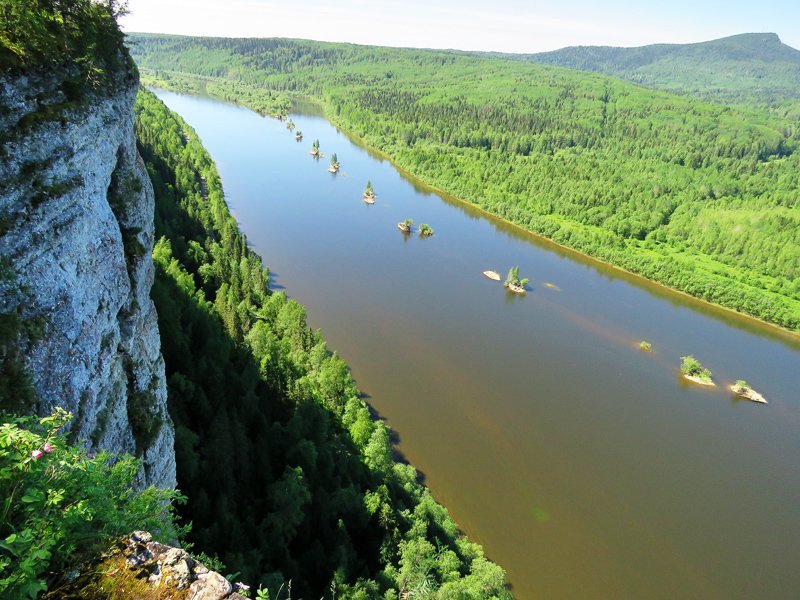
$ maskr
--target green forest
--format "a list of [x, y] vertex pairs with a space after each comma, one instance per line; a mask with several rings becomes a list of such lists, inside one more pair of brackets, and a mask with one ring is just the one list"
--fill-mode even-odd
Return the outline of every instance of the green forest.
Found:
[[800, 327], [800, 137], [797, 119], [774, 109], [728, 106], [646, 89], [599, 74], [456, 52], [395, 49], [278, 39], [231, 39], [138, 35], [131, 37], [131, 50], [147, 83], [206, 92], [272, 114], [284, 114], [294, 98], [312, 99], [322, 106], [330, 120], [392, 157], [396, 164], [428, 183], [557, 242], [692, 295], [796, 331]]
[[156, 192], [156, 278], [152, 294], [157, 308], [168, 381], [169, 410], [176, 427], [176, 451], [179, 487], [189, 500], [180, 513], [193, 523], [189, 541], [248, 583], [266, 586], [273, 595], [290, 585], [292, 597], [319, 598], [508, 598], [502, 569], [485, 558], [481, 547], [464, 539], [447, 512], [418, 480], [415, 468], [394, 458], [388, 426], [373, 419], [345, 364], [307, 324], [304, 306], [269, 288], [269, 274], [228, 211], [217, 170], [192, 129], [148, 91], [140, 91], [136, 107], [136, 135]]
[[632, 48], [597, 46], [576, 46], [545, 53], [520, 55], [505, 55], [510, 58], [599, 72], [628, 80], [643, 86], [681, 94], [687, 94], [714, 100], [772, 105], [777, 107], [790, 105], [800, 100], [800, 51], [782, 43], [775, 33], [747, 33], [695, 44], [657, 44]]

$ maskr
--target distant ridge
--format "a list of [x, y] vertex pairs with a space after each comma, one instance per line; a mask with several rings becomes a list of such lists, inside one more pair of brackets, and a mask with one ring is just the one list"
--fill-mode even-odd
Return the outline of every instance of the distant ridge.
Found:
[[602, 46], [573, 46], [550, 52], [522, 55], [503, 55], [508, 58], [568, 67], [615, 76], [644, 86], [682, 94], [694, 95], [713, 100], [778, 104], [786, 100], [800, 99], [800, 51], [782, 43], [776, 33], [746, 33], [710, 41], [690, 44], [659, 44], [629, 48]]

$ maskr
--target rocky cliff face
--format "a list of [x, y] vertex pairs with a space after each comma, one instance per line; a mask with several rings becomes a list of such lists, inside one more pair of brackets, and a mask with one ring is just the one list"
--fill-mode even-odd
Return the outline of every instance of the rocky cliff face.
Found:
[[83, 440], [91, 448], [137, 454], [143, 461], [142, 482], [162, 486], [175, 486], [174, 430], [166, 408], [166, 386], [155, 309], [149, 295], [154, 275], [152, 255], [154, 193], [142, 161], [137, 152], [133, 130], [134, 82], [122, 86], [122, 91], [80, 104], [69, 101], [57, 79], [45, 77], [22, 76], [0, 79], [0, 251], [15, 272], [17, 279], [0, 282], [0, 312], [16, 311], [22, 319], [38, 324], [38, 333], [19, 341], [27, 347], [23, 355], [39, 400], [33, 411], [44, 415], [59, 405], [74, 413], [70, 434], [72, 440]]

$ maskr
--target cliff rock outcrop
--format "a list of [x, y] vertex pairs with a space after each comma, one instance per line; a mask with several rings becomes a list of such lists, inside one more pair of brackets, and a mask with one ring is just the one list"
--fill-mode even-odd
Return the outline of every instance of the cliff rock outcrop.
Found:
[[136, 79], [129, 72], [127, 82], [115, 92], [97, 95], [81, 102], [69, 99], [69, 91], [56, 76], [0, 76], [0, 255], [15, 274], [0, 281], [0, 313], [14, 313], [27, 322], [38, 322], [38, 333], [19, 340], [25, 347], [23, 357], [39, 402], [29, 410], [43, 415], [60, 405], [74, 414], [70, 432], [71, 440], [84, 440], [88, 447], [135, 454], [143, 459], [142, 483], [163, 486], [175, 486], [174, 430], [168, 414], [164, 369], [155, 309], [149, 296], [155, 272], [152, 261], [154, 197], [152, 187], [136, 147], [133, 128]]
[[224, 576], [195, 560], [184, 550], [153, 541], [150, 532], [137, 531], [120, 540], [96, 562], [85, 565], [65, 575], [70, 581], [59, 584], [45, 596], [46, 600], [53, 598], [161, 598], [193, 600], [244, 600], [246, 596], [240, 594], [233, 588], [242, 589], [241, 584], [232, 585]]

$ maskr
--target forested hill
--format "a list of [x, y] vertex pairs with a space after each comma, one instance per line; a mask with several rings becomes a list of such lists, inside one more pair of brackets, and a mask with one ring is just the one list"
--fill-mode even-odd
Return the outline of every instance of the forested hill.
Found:
[[748, 33], [695, 44], [660, 44], [629, 48], [600, 46], [583, 46], [569, 47], [550, 52], [522, 55], [503, 55], [515, 59], [598, 72], [622, 78], [644, 86], [676, 93], [697, 95], [705, 98], [739, 102], [761, 102], [775, 104], [790, 99], [800, 99], [800, 51], [782, 43], [775, 33]]
[[132, 52], [147, 82], [185, 90], [199, 89], [268, 112], [283, 112], [294, 94], [319, 101], [332, 121], [389, 155], [401, 167], [433, 185], [534, 232], [571, 247], [696, 296], [796, 330], [800, 329], [800, 135], [797, 122], [768, 110], [724, 106], [650, 90], [603, 75], [550, 66], [449, 52], [395, 49], [277, 39], [188, 38], [150, 35], [132, 37]]

